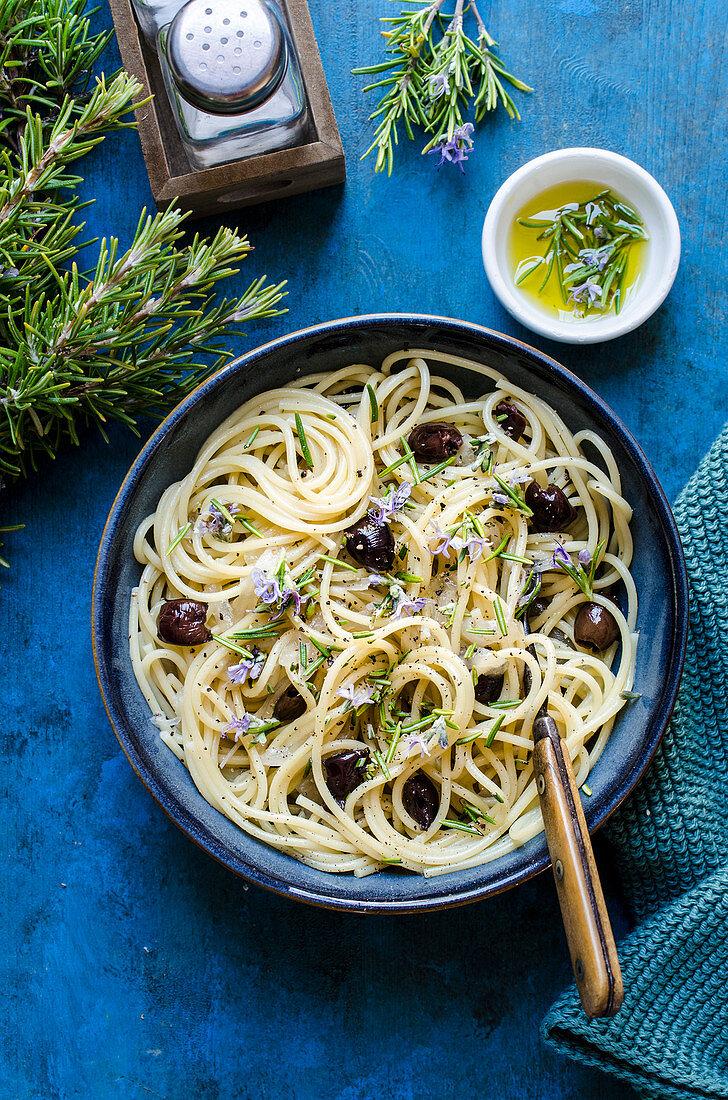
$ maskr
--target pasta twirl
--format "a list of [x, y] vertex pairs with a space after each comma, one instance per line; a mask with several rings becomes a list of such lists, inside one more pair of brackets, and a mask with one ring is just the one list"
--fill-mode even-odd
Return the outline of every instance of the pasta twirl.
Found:
[[[580, 785], [599, 756], [634, 680], [637, 598], [631, 574], [630, 507], [621, 494], [619, 469], [607, 445], [591, 431], [571, 433], [553, 408], [484, 365], [433, 352], [411, 350], [390, 356], [378, 370], [364, 364], [306, 378], [251, 399], [228, 418], [205, 443], [187, 477], [168, 488], [136, 534], [135, 555], [144, 568], [130, 605], [131, 656], [136, 677], [165, 743], [184, 762], [202, 795], [244, 831], [314, 867], [361, 876], [394, 864], [428, 876], [482, 864], [520, 846], [543, 827], [530, 762], [531, 724], [544, 698], [567, 745]], [[540, 529], [526, 503], [529, 486], [559, 488], [574, 517], [561, 531]], [[597, 652], [575, 640], [575, 618], [587, 602], [614, 626], [615, 641]], [[424, 461], [414, 451], [417, 427], [449, 425], [453, 452], [441, 461]], [[189, 646], [164, 640], [161, 613], [170, 619], [196, 608], [203, 639]], [[448, 378], [429, 372], [439, 364], [454, 365], [473, 374], [473, 400]], [[624, 611], [611, 597], [618, 584]]]

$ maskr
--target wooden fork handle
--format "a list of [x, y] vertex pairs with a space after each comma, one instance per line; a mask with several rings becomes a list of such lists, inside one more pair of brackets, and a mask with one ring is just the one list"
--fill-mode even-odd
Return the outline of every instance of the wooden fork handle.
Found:
[[579, 794], [570, 761], [553, 720], [548, 717], [538, 717], [534, 723], [534, 739], [533, 766], [566, 936], [581, 1003], [589, 1018], [614, 1016], [623, 1003], [623, 984], [618, 957]]

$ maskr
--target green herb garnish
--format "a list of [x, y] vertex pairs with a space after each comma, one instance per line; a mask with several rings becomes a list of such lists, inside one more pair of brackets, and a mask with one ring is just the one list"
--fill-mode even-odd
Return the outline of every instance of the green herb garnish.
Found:
[[[170, 544], [164, 556], [169, 556], [172, 552], [183, 539], [190, 529], [192, 524], [189, 521], [184, 527], [180, 529], [177, 535]], [[8, 530], [16, 530], [20, 528], [14, 527], [16, 528], [9, 528]]]
[[309, 468], [313, 468], [313, 462], [308, 445], [303, 425], [300, 414], [296, 411], [295, 418], [296, 429], [301, 448], [303, 457], [306, 464]]
[[234, 643], [229, 636], [223, 636], [213, 633], [212, 634], [212, 638], [220, 644], [232, 651], [250, 660], [253, 659], [253, 654], [248, 650]]
[[320, 559], [328, 562], [338, 567], [357, 573], [359, 568], [348, 563], [323, 554], [320, 555]]
[[379, 409], [376, 396], [373, 387], [367, 382], [366, 389], [369, 397], [371, 416], [371, 422], [374, 423], [379, 419]]
[[499, 628], [501, 632], [502, 636], [506, 636], [508, 632], [504, 614], [500, 599], [496, 596], [493, 603], [494, 611]]
[[448, 828], [480, 836], [483, 835], [481, 831], [472, 825], [465, 824], [461, 822], [445, 819], [441, 824], [443, 828]]
[[522, 285], [534, 274], [541, 280], [536, 293], [541, 294], [555, 275], [560, 296], [564, 305], [573, 307], [576, 315], [581, 316], [596, 312], [603, 313], [612, 309], [618, 314], [624, 303], [624, 279], [630, 252], [634, 245], [648, 238], [642, 222], [636, 211], [615, 199], [608, 188], [587, 201], [566, 203], [558, 209], [553, 217], [525, 217], [518, 220], [519, 226], [537, 231], [537, 240], [547, 242], [543, 256], [533, 256], [521, 262], [516, 269], [515, 284]]
[[505, 494], [509, 497], [512, 504], [520, 513], [527, 517], [531, 517], [533, 513], [526, 503], [522, 492], [519, 486], [512, 487], [497, 474], [493, 471], [492, 476]]
[[440, 463], [428, 471], [424, 474], [419, 475], [420, 482], [424, 482], [438, 475], [446, 468], [453, 464], [457, 458], [457, 454]]

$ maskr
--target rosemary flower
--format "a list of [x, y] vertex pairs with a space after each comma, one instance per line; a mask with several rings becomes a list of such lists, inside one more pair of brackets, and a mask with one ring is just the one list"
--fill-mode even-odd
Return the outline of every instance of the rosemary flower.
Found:
[[453, 131], [452, 139], [443, 139], [432, 147], [428, 152], [440, 154], [440, 160], [436, 166], [440, 167], [447, 162], [457, 165], [464, 174], [464, 162], [468, 160], [468, 155], [472, 148], [474, 143], [471, 135], [474, 128], [472, 123], [467, 122]]
[[403, 509], [412, 491], [412, 485], [404, 480], [397, 488], [391, 487], [384, 498], [371, 498], [370, 503], [376, 507], [369, 510], [369, 515], [379, 523], [385, 522], [394, 518], [397, 512]]
[[262, 603], [272, 605], [276, 605], [280, 603], [282, 599], [282, 592], [279, 583], [275, 577], [272, 578], [263, 570], [257, 567], [252, 570], [251, 575], [255, 594]]
[[236, 742], [242, 739], [243, 736], [248, 733], [252, 722], [252, 716], [245, 711], [242, 717], [235, 716], [223, 729], [223, 733], [234, 732], [234, 739]]
[[428, 747], [428, 743], [418, 732], [410, 736], [407, 743], [407, 757], [411, 755], [413, 750], [418, 748], [420, 752], [420, 757], [431, 755]]
[[413, 616], [419, 614], [424, 607], [426, 602], [426, 597], [418, 597], [414, 599], [409, 599], [403, 588], [397, 584], [391, 584], [389, 593], [392, 603], [392, 616], [395, 618], [400, 618], [404, 615], [408, 614]]
[[444, 717], [439, 716], [433, 723], [429, 730], [429, 740], [431, 741], [433, 737], [437, 737], [438, 745], [445, 750], [449, 745], [449, 736], [447, 723]]
[[447, 69], [440, 72], [434, 73], [429, 76], [429, 94], [432, 99], [438, 99], [450, 92], [449, 75], [449, 70]]
[[258, 647], [254, 647], [250, 658], [243, 658], [239, 663], [228, 668], [228, 675], [230, 680], [236, 684], [243, 684], [248, 677], [252, 681], [258, 678], [263, 670], [265, 659], [265, 655], [261, 653]]
[[455, 537], [455, 531], [449, 532], [444, 532], [436, 521], [430, 520], [428, 524], [431, 533], [429, 537], [430, 541], [438, 540], [438, 544], [434, 548], [430, 546], [430, 551], [433, 556], [442, 555], [449, 557], [451, 548]]
[[602, 302], [602, 287], [590, 276], [582, 285], [571, 287], [570, 297], [574, 302], [583, 303], [590, 307]]
[[459, 552], [466, 551], [473, 562], [477, 561], [490, 546], [490, 542], [488, 538], [477, 534], [471, 531], [466, 538], [457, 535], [451, 539], [452, 548]]
[[359, 707], [371, 704], [374, 700], [374, 687], [367, 685], [358, 688], [355, 684], [350, 684], [337, 690], [337, 695], [345, 700], [344, 712], [350, 709], [358, 709]]
[[[209, 507], [200, 515], [195, 523], [194, 533], [201, 536], [207, 534], [216, 536], [224, 540], [229, 539], [232, 534], [232, 527], [214, 503], [210, 503]], [[236, 515], [240, 510], [240, 505], [232, 504], [227, 508], [229, 515]]]
[[256, 566], [252, 571], [251, 576], [255, 593], [263, 605], [268, 605], [271, 610], [282, 612], [287, 606], [292, 605], [296, 614], [300, 613], [302, 603], [307, 597], [302, 597], [297, 587], [291, 578], [284, 561], [280, 563], [275, 575], [271, 577], [263, 570]]

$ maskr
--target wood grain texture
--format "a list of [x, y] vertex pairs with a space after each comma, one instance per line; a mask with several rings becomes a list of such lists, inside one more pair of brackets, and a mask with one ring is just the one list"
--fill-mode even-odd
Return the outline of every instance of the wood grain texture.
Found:
[[533, 754], [533, 765], [558, 897], [574, 974], [582, 1005], [589, 1019], [614, 1016], [623, 1004], [623, 985], [617, 951], [582, 807], [571, 764], [554, 726], [555, 738], [544, 736], [536, 742]]
[[[114, 428], [108, 448], [94, 435], [14, 493], [7, 522], [25, 522], [26, 530], [6, 538], [13, 571], [0, 577], [1, 753], [7, 794], [2, 804], [0, 930], [4, 951], [0, 1095], [19, 1100], [383, 1100], [443, 1100], [476, 1094], [503, 1100], [630, 1100], [625, 1087], [555, 1059], [538, 1045], [537, 1025], [552, 999], [572, 978], [551, 876], [488, 902], [432, 916], [360, 919], [304, 908], [244, 886], [205, 857], [168, 822], [137, 781], [112, 735], [97, 692], [89, 641], [90, 582], [96, 549], [110, 503], [138, 447], [136, 439]], [[464, 175], [435, 170], [416, 145], [403, 147], [394, 179], [378, 178], [360, 157], [370, 140], [369, 101], [348, 70], [380, 56], [379, 17], [393, 10], [387, 0], [310, 0], [311, 13], [348, 161], [347, 185], [238, 212], [225, 220], [249, 234], [256, 250], [229, 285], [233, 295], [262, 273], [291, 280], [287, 316], [234, 337], [235, 352], [322, 319], [391, 308], [449, 314], [509, 332], [553, 354], [593, 386], [635, 433], [673, 498], [725, 421], [728, 384], [725, 239], [728, 74], [725, 0], [553, 0], [549, 4], [496, 0], [484, 13], [509, 65], [537, 88], [532, 97], [520, 97], [521, 124], [497, 117], [482, 125]], [[557, 146], [596, 143], [633, 157], [656, 175], [675, 204], [683, 233], [683, 259], [675, 286], [662, 309], [634, 335], [588, 350], [561, 347], [532, 336], [504, 313], [489, 290], [480, 262], [480, 230], [487, 205], [499, 184], [524, 161]], [[138, 138], [131, 132], [108, 139], [84, 164], [87, 237], [115, 234], [126, 244], [151, 196]], [[628, 927], [604, 845], [597, 857], [618, 938]], [[194, 228], [213, 231], [220, 222], [210, 218]], [[95, 23], [111, 23], [105, 6]]]

